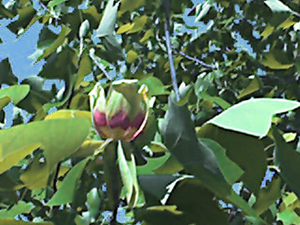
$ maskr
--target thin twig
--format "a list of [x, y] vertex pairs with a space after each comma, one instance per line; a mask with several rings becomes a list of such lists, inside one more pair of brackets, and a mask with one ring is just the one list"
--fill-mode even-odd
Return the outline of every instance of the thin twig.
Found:
[[165, 29], [166, 43], [168, 52], [168, 56], [170, 67], [171, 76], [172, 80], [173, 87], [175, 94], [176, 100], [179, 101], [180, 99], [180, 95], [178, 86], [177, 82], [176, 73], [173, 60], [172, 51], [170, 40], [170, 0], [164, 0], [163, 3], [163, 5], [165, 9], [165, 13], [166, 17], [165, 22]]
[[177, 54], [181, 55], [181, 56], [185, 57], [185, 58], [195, 62], [197, 66], [199, 64], [208, 68], [214, 68], [214, 66], [207, 64], [204, 62], [200, 60], [195, 57], [192, 57], [188, 55], [181, 51], [177, 51], [175, 50]]
[[54, 192], [57, 192], [57, 181], [58, 177], [61, 164], [61, 163], [60, 161], [57, 165], [56, 171], [54, 176], [53, 183], [53, 188]]

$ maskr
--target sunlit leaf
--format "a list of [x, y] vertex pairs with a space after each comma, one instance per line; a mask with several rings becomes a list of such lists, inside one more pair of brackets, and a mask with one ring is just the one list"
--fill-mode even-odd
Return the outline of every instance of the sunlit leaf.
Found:
[[158, 168], [164, 164], [170, 156], [169, 152], [168, 154], [167, 152], [165, 155], [161, 157], [153, 158], [148, 157], [147, 162], [147, 164], [141, 166], [137, 166], [137, 172], [139, 175], [146, 174], [154, 174], [153, 170], [157, 169]]
[[272, 116], [276, 114], [286, 112], [297, 108], [300, 106], [300, 102], [283, 99], [276, 99], [260, 98], [243, 101], [231, 107], [212, 119], [207, 122], [208, 123], [214, 124], [220, 127], [231, 130], [241, 132], [243, 133], [260, 137], [264, 137], [268, 132], [271, 126], [271, 122]]
[[133, 10], [142, 6], [145, 4], [145, 0], [132, 1], [130, 0], [122, 0], [121, 3], [120, 12], [121, 14], [127, 11], [133, 11]]
[[143, 79], [141, 79], [137, 82], [140, 84], [145, 84], [148, 88], [149, 95], [161, 95], [169, 93], [167, 92], [165, 87], [163, 83], [157, 78], [152, 76], [150, 76]]
[[129, 52], [128, 50], [127, 57], [126, 61], [131, 64], [132, 63], [136, 61], [137, 58], [138, 60], [138, 55], [135, 51], [131, 50]]
[[9, 209], [4, 209], [0, 210], [0, 219], [13, 219], [14, 217], [23, 213], [30, 213], [31, 210], [35, 207], [33, 203], [27, 203], [23, 201], [19, 201], [18, 203], [11, 208]]
[[[25, 98], [29, 92], [30, 88], [30, 86], [28, 85], [17, 85], [19, 86], [14, 85], [4, 89], [0, 89], [0, 109], [4, 107], [6, 104], [4, 103], [7, 103], [12, 100], [12, 101], [14, 104], [18, 104], [21, 100]], [[3, 100], [4, 102], [3, 104], [2, 102]]]
[[133, 33], [137, 32], [142, 31], [148, 19], [148, 17], [146, 16], [140, 16], [142, 17], [137, 17], [134, 19], [133, 26], [127, 33]]
[[288, 64], [284, 64], [280, 62], [276, 59], [274, 54], [272, 52], [268, 52], [264, 54], [265, 59], [261, 61], [262, 64], [272, 69], [288, 69], [293, 66], [295, 65], [290, 63]]
[[[38, 147], [42, 148], [44, 150], [44, 154], [46, 158], [46, 164], [48, 168], [48, 173], [51, 173], [54, 168], [55, 164], [67, 157], [77, 150], [88, 134], [90, 127], [90, 122], [86, 119], [77, 118], [73, 119], [57, 119], [34, 122], [31, 123], [13, 127], [12, 128], [0, 131], [0, 139], [2, 140], [0, 144], [0, 171], [3, 172], [15, 164]], [[29, 182], [35, 183], [37, 178], [31, 177]], [[22, 176], [26, 178], [26, 171]]]
[[105, 36], [112, 35], [115, 29], [115, 25], [117, 16], [117, 12], [119, 4], [120, 3], [118, 3], [114, 5], [113, 6], [114, 2], [113, 0], [109, 0], [104, 11], [104, 13], [99, 26], [96, 32], [96, 37], [101, 37]]
[[53, 7], [57, 5], [61, 4], [67, 1], [68, 0], [53, 0], [48, 3], [48, 7]]

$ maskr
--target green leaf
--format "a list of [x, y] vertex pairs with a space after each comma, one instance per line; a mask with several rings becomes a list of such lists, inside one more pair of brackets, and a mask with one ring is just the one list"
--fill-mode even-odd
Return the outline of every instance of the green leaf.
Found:
[[271, 12], [278, 13], [292, 13], [293, 11], [287, 6], [280, 1], [278, 0], [267, 0], [263, 2], [273, 11]]
[[122, 146], [119, 141], [117, 153], [118, 155], [118, 163], [121, 177], [123, 185], [122, 194], [120, 195], [125, 195], [127, 202], [128, 203], [129, 203], [133, 193], [133, 178], [131, 172], [130, 167], [127, 162], [124, 154]]
[[7, 27], [14, 33], [17, 33], [20, 28], [26, 28], [30, 23], [33, 18], [36, 14], [36, 10], [31, 6], [29, 4], [29, 6], [17, 9], [19, 17], [18, 20], [15, 21], [10, 23]]
[[27, 85], [27, 83], [30, 87], [30, 91], [26, 98], [19, 102], [17, 106], [26, 110], [31, 113], [34, 113], [40, 109], [46, 103], [50, 102], [54, 97], [54, 96], [51, 90], [43, 90], [45, 79], [41, 78], [37, 76], [32, 76], [23, 80], [22, 84]]
[[144, 0], [133, 0], [135, 1], [129, 0], [122, 0], [121, 3], [120, 12], [119, 10], [120, 14], [122, 14], [127, 11], [128, 11], [132, 12], [133, 10], [142, 6], [145, 5], [146, 1]]
[[261, 214], [269, 208], [275, 201], [281, 197], [281, 178], [273, 178], [272, 182], [271, 182], [264, 188], [260, 190], [257, 196], [255, 204], [252, 206], [259, 215]]
[[300, 193], [300, 181], [294, 177], [300, 177], [300, 154], [292, 148], [292, 146], [286, 143], [283, 138], [275, 127], [273, 127], [273, 134], [275, 142], [274, 159], [274, 160], [276, 164], [279, 168], [280, 169], [280, 173], [283, 179], [293, 191], [297, 194], [297, 195], [299, 199]]
[[139, 175], [138, 178], [139, 183], [145, 194], [145, 195], [149, 194], [158, 202], [166, 195], [167, 191], [167, 186], [177, 179], [179, 178], [179, 176], [167, 175], [159, 175], [150, 174], [146, 175]]
[[231, 106], [228, 102], [223, 99], [219, 97], [213, 96], [211, 96], [204, 91], [203, 90], [200, 94], [199, 92], [199, 97], [205, 100], [213, 102], [217, 104], [223, 108], [221, 109], [226, 109], [230, 107]]
[[149, 95], [153, 96], [158, 95], [163, 95], [168, 93], [165, 88], [164, 84], [158, 78], [151, 76], [144, 78], [139, 80], [138, 82], [140, 85], [144, 84], [148, 87], [148, 91]]
[[113, 34], [114, 33], [117, 15], [117, 11], [118, 9], [119, 3], [118, 3], [114, 5], [113, 6], [114, 0], [109, 0], [104, 11], [104, 13], [99, 26], [97, 30], [96, 31], [96, 37], [100, 37], [109, 36]]
[[66, 26], [62, 26], [62, 29], [60, 33], [57, 37], [55, 41], [53, 41], [49, 47], [45, 48], [45, 50], [43, 50], [43, 54], [38, 57], [37, 60], [38, 61], [49, 56], [51, 54], [56, 51], [56, 49], [64, 43], [66, 37], [71, 31], [71, 29], [70, 28]]
[[[163, 161], [163, 163], [162, 165], [158, 167], [153, 169], [153, 172], [156, 174], [173, 174], [178, 172], [184, 169], [181, 163], [177, 160], [175, 156], [171, 155], [171, 156], [166, 159], [168, 160]], [[166, 155], [168, 155], [167, 153]], [[160, 158], [162, 158], [161, 156]], [[149, 164], [149, 161], [148, 162]]]
[[267, 168], [267, 156], [264, 150], [264, 146], [258, 138], [241, 133], [231, 131], [220, 128], [211, 124], [207, 124], [199, 130], [198, 129], [197, 135], [198, 137], [211, 139], [215, 141], [222, 146], [226, 150], [226, 154], [228, 158], [234, 162], [244, 170], [244, 173], [240, 179], [240, 180], [244, 182], [249, 189], [255, 193], [258, 193]]
[[139, 190], [137, 180], [137, 174], [135, 162], [134, 157], [132, 153], [128, 153], [130, 154], [129, 159], [126, 159], [122, 145], [125, 145], [128, 149], [129, 145], [123, 142], [119, 142], [118, 147], [117, 154], [118, 152], [118, 162], [121, 178], [123, 185], [121, 196], [125, 196], [127, 203], [130, 208], [134, 208], [137, 202], [138, 198]]
[[[90, 123], [87, 119], [76, 118], [72, 119], [55, 119], [51, 120], [34, 122], [17, 126], [4, 130], [0, 130], [0, 137], [1, 141], [0, 146], [0, 173], [2, 173], [14, 165], [28, 154], [34, 151], [38, 147], [43, 149], [46, 160], [46, 164], [48, 169], [48, 173], [51, 173], [57, 163], [64, 159], [76, 151], [89, 133]], [[35, 177], [26, 177], [26, 171], [23, 175], [23, 182], [29, 181], [28, 185], [37, 181]]]
[[27, 203], [23, 201], [19, 201], [18, 203], [11, 208], [9, 209], [4, 209], [0, 210], [0, 218], [3, 219], [13, 219], [14, 217], [24, 213], [30, 213], [33, 208], [35, 207], [33, 203]]
[[265, 59], [261, 61], [262, 64], [272, 69], [277, 69], [281, 70], [284, 69], [288, 69], [295, 65], [293, 64], [295, 63], [286, 63], [282, 62], [277, 59], [278, 53], [282, 54], [279, 56], [282, 56], [283, 52], [275, 51], [274, 50], [269, 52], [268, 52], [264, 54], [263, 55]]
[[127, 58], [126, 59], [127, 63], [132, 64], [130, 63], [134, 63], [138, 58], [138, 54], [134, 51], [132, 50], [129, 50], [127, 54]]
[[[1, 109], [7, 104], [2, 103], [3, 100], [8, 103], [10, 100], [11, 102], [11, 99], [14, 104], [18, 104], [21, 100], [25, 98], [29, 92], [30, 88], [30, 86], [28, 85], [14, 85], [7, 88], [3, 89], [0, 90], [0, 109]], [[4, 98], [5, 98], [7, 99], [5, 100]], [[8, 97], [8, 99], [7, 98], [6, 97]], [[6, 101], [8, 100], [8, 102]]]
[[169, 96], [169, 108], [165, 117], [162, 131], [164, 138], [165, 145], [176, 158], [183, 166], [187, 172], [194, 175], [211, 191], [220, 196], [227, 196], [230, 192], [230, 185], [225, 180], [221, 172], [216, 159], [212, 150], [207, 148], [204, 144], [197, 139], [193, 124], [190, 118], [190, 113], [186, 106], [178, 107], [173, 99]]
[[137, 166], [137, 173], [138, 175], [147, 174], [154, 174], [154, 172], [153, 171], [161, 166], [167, 161], [170, 156], [170, 153], [166, 153], [164, 156], [153, 158], [148, 157], [147, 160], [147, 164], [141, 166]]
[[299, 224], [300, 222], [300, 218], [296, 212], [292, 209], [290, 208], [285, 209], [284, 211], [279, 213], [278, 218], [278, 219], [282, 221], [284, 225], [297, 224]]
[[290, 100], [280, 99], [257, 98], [244, 101], [235, 105], [231, 107], [212, 119], [207, 122], [208, 123], [214, 124], [220, 127], [231, 130], [240, 132], [251, 135], [262, 137], [266, 136], [271, 126], [272, 115], [285, 112], [298, 108], [300, 104], [299, 102]]
[[239, 166], [228, 158], [226, 154], [226, 150], [220, 145], [216, 142], [212, 140], [202, 138], [201, 141], [207, 148], [212, 150], [215, 156], [221, 171], [227, 182], [232, 185], [234, 183], [239, 179], [244, 172]]
[[166, 203], [168, 205], [175, 205], [183, 212], [182, 219], [185, 222], [181, 224], [228, 224], [228, 215], [218, 207], [218, 203], [214, 200], [214, 194], [207, 190], [198, 180], [191, 178], [187, 178], [176, 182], [176, 183], [174, 188], [170, 194]]
[[85, 168], [87, 161], [88, 163], [89, 158], [86, 158], [75, 165], [70, 171], [64, 179], [61, 185], [56, 193], [55, 193], [47, 204], [47, 205], [51, 206], [65, 204], [72, 202], [75, 196], [75, 192], [80, 178], [84, 168]]
[[143, 16], [139, 17], [135, 17], [134, 19], [133, 26], [127, 33], [129, 34], [138, 32], [143, 30], [146, 23], [147, 23], [148, 17], [149, 16]]
[[255, 76], [254, 79], [252, 79], [247, 87], [242, 91], [240, 93], [238, 97], [238, 99], [240, 99], [258, 90], [262, 87], [262, 83], [261, 82], [257, 76]]
[[48, 7], [53, 7], [57, 5], [61, 4], [67, 1], [68, 0], [53, 0], [48, 3]]
[[10, 63], [8, 58], [4, 58], [0, 63], [0, 75], [1, 73], [0, 80], [0, 84], [4, 84], [3, 83], [10, 85], [15, 84], [17, 84], [17, 79], [14, 75], [12, 71]]
[[47, 59], [45, 64], [42, 69], [39, 73], [38, 76], [49, 79], [66, 79], [67, 75], [76, 73], [75, 72], [75, 70], [77, 62], [77, 55], [74, 49], [68, 46], [67, 46], [63, 48], [63, 50], [58, 53], [54, 53], [50, 55]]

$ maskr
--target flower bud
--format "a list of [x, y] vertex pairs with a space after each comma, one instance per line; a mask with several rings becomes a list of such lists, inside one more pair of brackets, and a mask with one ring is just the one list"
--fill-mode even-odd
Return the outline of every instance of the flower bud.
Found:
[[146, 92], [146, 86], [142, 86], [139, 90], [138, 81], [136, 80], [121, 80], [113, 82], [106, 97], [104, 88], [99, 84], [97, 84], [90, 94], [92, 111], [92, 118], [93, 124], [98, 133], [104, 138], [112, 138], [116, 140], [120, 140], [129, 141], [138, 136], [145, 126], [148, 116], [148, 107], [147, 109], [145, 90]]

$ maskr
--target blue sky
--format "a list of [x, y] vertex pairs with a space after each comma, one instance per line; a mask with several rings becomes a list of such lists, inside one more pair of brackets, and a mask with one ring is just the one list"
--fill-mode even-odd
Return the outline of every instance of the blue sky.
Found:
[[0, 46], [0, 61], [8, 57], [11, 64], [14, 75], [19, 78], [19, 82], [25, 78], [31, 75], [36, 75], [39, 71], [41, 67], [44, 63], [44, 61], [41, 61], [34, 65], [32, 60], [28, 58], [35, 50], [36, 45], [38, 37], [38, 34], [43, 26], [39, 23], [35, 23], [29, 30], [19, 37], [17, 38], [15, 34], [11, 33], [5, 26], [10, 22], [7, 20], [0, 20], [0, 37], [3, 42]]

